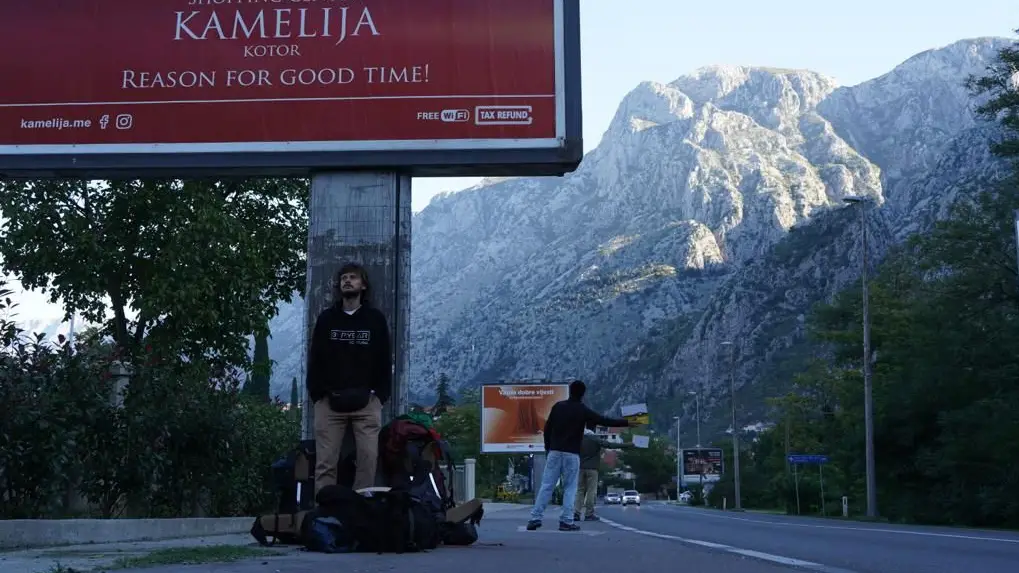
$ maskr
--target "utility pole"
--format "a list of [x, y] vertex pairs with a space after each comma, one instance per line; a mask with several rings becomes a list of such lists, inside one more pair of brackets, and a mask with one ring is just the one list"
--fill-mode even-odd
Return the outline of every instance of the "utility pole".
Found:
[[857, 205], [860, 210], [860, 217], [862, 240], [862, 253], [861, 258], [863, 342], [863, 364], [865, 423], [865, 454], [866, 476], [866, 514], [870, 519], [878, 516], [877, 503], [873, 416], [873, 400], [871, 366], [868, 265], [867, 216], [868, 199], [857, 197], [843, 199], [848, 203]]
[[683, 474], [682, 469], [682, 457], [681, 422], [681, 415], [674, 417], [676, 424], [676, 431], [677, 435], [676, 440], [677, 451], [676, 472], [677, 501], [679, 501], [678, 495], [682, 490], [682, 478]]
[[721, 344], [727, 347], [729, 352], [729, 371], [730, 391], [731, 413], [733, 457], [734, 481], [734, 511], [741, 511], [741, 499], [740, 456], [738, 430], [736, 418], [736, 405], [734, 379], [734, 344], [730, 341], [726, 341]]
[[1017, 263], [1019, 263], [1019, 209], [1014, 211], [1014, 223], [1016, 239], [1017, 253]]
[[696, 447], [700, 448], [702, 443], [701, 440], [701, 428], [700, 405], [700, 392], [691, 391], [687, 393], [696, 397], [696, 412], [697, 434], [697, 442]]

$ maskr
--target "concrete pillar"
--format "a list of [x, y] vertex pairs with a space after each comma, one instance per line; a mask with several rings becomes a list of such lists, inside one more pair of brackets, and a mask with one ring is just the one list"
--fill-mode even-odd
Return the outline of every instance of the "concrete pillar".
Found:
[[532, 490], [536, 498], [541, 488], [543, 474], [546, 463], [546, 456], [545, 452], [540, 454], [534, 454], [533, 458], [532, 473]]
[[[110, 405], [121, 410], [124, 406], [124, 396], [134, 370], [129, 364], [119, 361], [113, 361], [109, 368], [112, 385], [108, 398]], [[65, 512], [77, 515], [86, 513], [90, 509], [88, 501], [80, 492], [81, 475], [73, 475], [65, 492], [63, 504]], [[72, 318], [72, 329], [74, 324]]]
[[[309, 207], [309, 225], [304, 353], [306, 369], [308, 343], [318, 314], [332, 303], [332, 288], [335, 274], [344, 263], [351, 261], [362, 264], [367, 270], [372, 288], [372, 303], [385, 314], [389, 323], [394, 355], [394, 371], [392, 395], [383, 412], [383, 423], [407, 411], [407, 352], [409, 337], [408, 323], [410, 294], [411, 204], [411, 177], [388, 173], [357, 172], [320, 174], [313, 177]], [[313, 411], [305, 388], [302, 404], [303, 417], [302, 439], [313, 439]]]
[[124, 399], [124, 395], [130, 382], [131, 375], [133, 374], [133, 370], [129, 365], [119, 361], [114, 361], [110, 367], [110, 373], [113, 384], [110, 396], [110, 404], [118, 408], [123, 408]]
[[464, 501], [469, 501], [476, 498], [476, 459], [470, 458], [466, 458], [464, 461]]

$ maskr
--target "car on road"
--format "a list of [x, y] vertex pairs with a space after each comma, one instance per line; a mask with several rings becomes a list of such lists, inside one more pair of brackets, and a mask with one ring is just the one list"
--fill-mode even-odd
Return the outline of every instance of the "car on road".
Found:
[[639, 493], [635, 490], [627, 490], [623, 492], [622, 499], [622, 505], [625, 506], [633, 504], [639, 506], [640, 506], [640, 497]]
[[693, 496], [691, 492], [689, 491], [683, 491], [679, 496], [679, 501], [682, 503], [689, 503], [691, 500]]
[[622, 503], [622, 499], [620, 494], [613, 492], [606, 495], [604, 500], [606, 505], [613, 505]]

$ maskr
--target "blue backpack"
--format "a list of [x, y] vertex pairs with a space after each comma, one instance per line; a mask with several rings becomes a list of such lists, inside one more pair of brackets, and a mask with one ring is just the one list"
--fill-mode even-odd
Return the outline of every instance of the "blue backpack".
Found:
[[303, 524], [302, 539], [307, 550], [322, 553], [346, 553], [353, 552], [356, 548], [353, 538], [337, 517], [323, 514], [317, 510], [309, 513]]

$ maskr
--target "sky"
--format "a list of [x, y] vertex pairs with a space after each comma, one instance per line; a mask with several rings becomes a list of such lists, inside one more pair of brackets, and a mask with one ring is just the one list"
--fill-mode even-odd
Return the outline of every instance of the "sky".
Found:
[[[721, 0], [693, 2], [685, 0], [581, 0], [583, 102], [585, 150], [596, 147], [623, 97], [642, 81], [669, 82], [700, 67], [716, 64], [752, 65], [813, 70], [835, 78], [842, 85], [854, 85], [887, 72], [916, 53], [967, 38], [986, 36], [1015, 37], [1014, 29], [1019, 28], [1019, 0], [855, 0], [847, 3], [816, 0]], [[474, 178], [416, 178], [413, 182], [413, 211], [424, 209], [436, 193], [465, 189], [481, 180]]]

